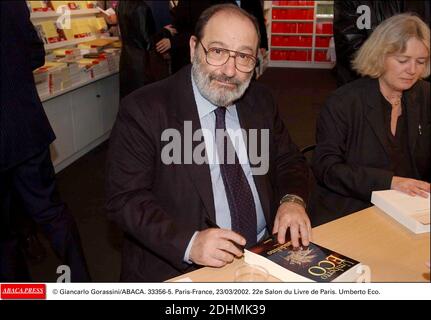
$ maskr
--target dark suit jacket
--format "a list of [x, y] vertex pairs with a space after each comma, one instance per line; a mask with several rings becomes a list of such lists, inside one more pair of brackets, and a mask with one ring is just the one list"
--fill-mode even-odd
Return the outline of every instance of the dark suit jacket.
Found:
[[[314, 226], [370, 206], [371, 192], [377, 190], [390, 189], [393, 173], [389, 171], [390, 161], [383, 117], [382, 99], [377, 79], [362, 78], [340, 88], [328, 99], [319, 116], [317, 126], [317, 146], [314, 152], [313, 163], [313, 169], [317, 182], [317, 187], [311, 198], [310, 205], [311, 220]], [[404, 92], [402, 102], [406, 108], [409, 151], [413, 164], [414, 174], [413, 178], [427, 181], [431, 181], [430, 128], [431, 119], [430, 106], [430, 84], [424, 81], [419, 81], [409, 90]]]
[[0, 116], [0, 171], [10, 168], [39, 153], [51, 143], [55, 138], [39, 98], [34, 82], [32, 71], [44, 64], [44, 47], [31, 22], [28, 8], [25, 1], [0, 1], [1, 15], [1, 93]]
[[[161, 151], [168, 142], [161, 142], [161, 134], [165, 129], [173, 128], [183, 132], [184, 121], [192, 121], [194, 131], [201, 128], [191, 82], [191, 67], [187, 66], [176, 74], [162, 81], [143, 87], [122, 100], [119, 114], [111, 136], [107, 170], [107, 207], [110, 217], [119, 224], [126, 234], [123, 252], [122, 281], [162, 281], [195, 268], [182, 261], [186, 248], [195, 231], [206, 229], [205, 218], [210, 216], [215, 222], [215, 211], [209, 166], [193, 164], [164, 165], [161, 161]], [[269, 230], [271, 230], [280, 197], [287, 193], [295, 193], [307, 199], [307, 183], [308, 173], [305, 160], [292, 141], [279, 115], [271, 94], [258, 83], [253, 82], [243, 97], [237, 104], [238, 114], [242, 128], [270, 129], [269, 150], [269, 169], [268, 174], [254, 177]], [[193, 142], [195, 146], [202, 142]]]

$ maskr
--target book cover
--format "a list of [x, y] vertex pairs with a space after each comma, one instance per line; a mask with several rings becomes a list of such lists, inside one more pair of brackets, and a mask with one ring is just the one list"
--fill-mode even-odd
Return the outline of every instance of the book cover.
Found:
[[418, 196], [414, 197], [396, 190], [384, 190], [382, 191], [374, 191], [372, 194], [371, 202], [385, 213], [416, 234], [430, 232], [430, 197], [426, 198], [420, 197]]
[[336, 252], [313, 243], [306, 247], [294, 250], [290, 241], [280, 245], [275, 238], [271, 237], [261, 242], [244, 253], [246, 263], [258, 265], [267, 269], [270, 274], [284, 282], [355, 282], [361, 275], [360, 262]]

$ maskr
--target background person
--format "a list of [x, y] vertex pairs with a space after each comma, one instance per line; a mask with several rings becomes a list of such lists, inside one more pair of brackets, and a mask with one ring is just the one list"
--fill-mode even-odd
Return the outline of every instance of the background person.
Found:
[[379, 25], [358, 52], [353, 62], [353, 68], [364, 77], [338, 89], [329, 97], [318, 118], [316, 138], [317, 144], [313, 159], [313, 171], [317, 181], [317, 186], [311, 200], [310, 208], [313, 224], [317, 225], [342, 216], [371, 206], [371, 192], [377, 190], [394, 189], [413, 195], [426, 197], [430, 190], [431, 173], [430, 126], [431, 120], [429, 83], [420, 79], [429, 76], [430, 39], [429, 28], [419, 17], [409, 14], [400, 14], [387, 19]]

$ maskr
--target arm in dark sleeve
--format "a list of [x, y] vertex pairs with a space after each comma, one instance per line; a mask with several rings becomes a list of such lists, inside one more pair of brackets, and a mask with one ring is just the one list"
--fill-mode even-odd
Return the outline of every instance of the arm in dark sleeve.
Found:
[[157, 151], [155, 142], [160, 140], [152, 129], [152, 125], [155, 121], [148, 115], [137, 109], [133, 97], [122, 101], [119, 114], [110, 139], [110, 145], [107, 163], [107, 206], [108, 216], [117, 223], [124, 231], [135, 239], [142, 245], [167, 261], [180, 270], [186, 269], [189, 265], [183, 261], [187, 246], [195, 231], [188, 228], [183, 222], [175, 220], [175, 214], [168, 214], [162, 207], [152, 190], [156, 168], [160, 155]]
[[348, 132], [353, 127], [348, 118], [354, 116], [348, 105], [348, 102], [342, 100], [337, 96], [333, 96], [328, 101], [320, 113], [317, 124], [317, 131], [316, 135], [317, 145], [313, 157], [313, 170], [316, 180], [321, 184], [333, 191], [343, 196], [352, 197], [366, 201], [370, 201], [372, 191], [390, 189], [393, 173], [387, 170], [359, 165], [354, 163], [348, 163], [346, 159], [348, 135], [355, 135]]
[[307, 202], [308, 197], [308, 168], [305, 157], [301, 153], [298, 148], [294, 143], [291, 138], [286, 127], [280, 117], [276, 104], [273, 101], [273, 131], [276, 154], [275, 160], [278, 195], [279, 201], [285, 194], [294, 194], [299, 196]]
[[155, 24], [153, 16], [150, 8], [145, 5], [139, 5], [135, 11], [132, 16], [135, 20], [137, 30], [139, 30], [139, 38], [143, 40], [145, 43], [146, 50], [150, 48], [151, 42], [155, 33]]

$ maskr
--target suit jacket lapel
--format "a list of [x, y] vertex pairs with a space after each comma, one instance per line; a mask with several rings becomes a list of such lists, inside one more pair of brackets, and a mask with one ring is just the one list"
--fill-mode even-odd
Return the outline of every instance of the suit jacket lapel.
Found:
[[[197, 107], [194, 97], [191, 81], [191, 68], [190, 66], [183, 69], [178, 75], [178, 84], [184, 83], [184, 87], [176, 92], [173, 103], [176, 106], [174, 114], [176, 127], [179, 131], [183, 140], [183, 145], [190, 142], [184, 139], [189, 139], [188, 134], [185, 130], [185, 121], [191, 122], [192, 126], [191, 135], [201, 128]], [[192, 160], [192, 164], [182, 164], [187, 170], [192, 181], [204, 205], [209, 217], [212, 221], [215, 221], [215, 213], [214, 200], [209, 165], [205, 163], [203, 164], [197, 164]], [[203, 137], [201, 141], [192, 141], [192, 153], [199, 144], [204, 142]], [[188, 155], [182, 154], [183, 159], [188, 156], [192, 158], [192, 154]], [[181, 152], [185, 152], [184, 147]]]
[[379, 83], [377, 79], [371, 79], [370, 84], [367, 88], [363, 93], [365, 97], [368, 108], [366, 113], [366, 117], [378, 139], [386, 153], [389, 155], [389, 148], [387, 144], [387, 134], [385, 126], [383, 124], [385, 123], [384, 118], [384, 114], [383, 109], [381, 106], [381, 96], [380, 92]]
[[[255, 111], [252, 104], [248, 102], [245, 97], [236, 103], [238, 116], [240, 121], [241, 128], [247, 131], [247, 133], [249, 129], [257, 129], [258, 131], [265, 128], [262, 122], [262, 120], [258, 115], [259, 113]], [[268, 225], [272, 224], [272, 218], [270, 210], [270, 199], [269, 195], [271, 189], [266, 175], [253, 175], [253, 177], [259, 196], [264, 214]], [[259, 132], [258, 132], [257, 139], [257, 153], [262, 156], [261, 151], [261, 142]], [[248, 136], [247, 139], [247, 150], [250, 163], [250, 156], [249, 152], [250, 148], [250, 141]], [[249, 166], [253, 167], [252, 162]], [[263, 155], [266, 156], [270, 155]]]

